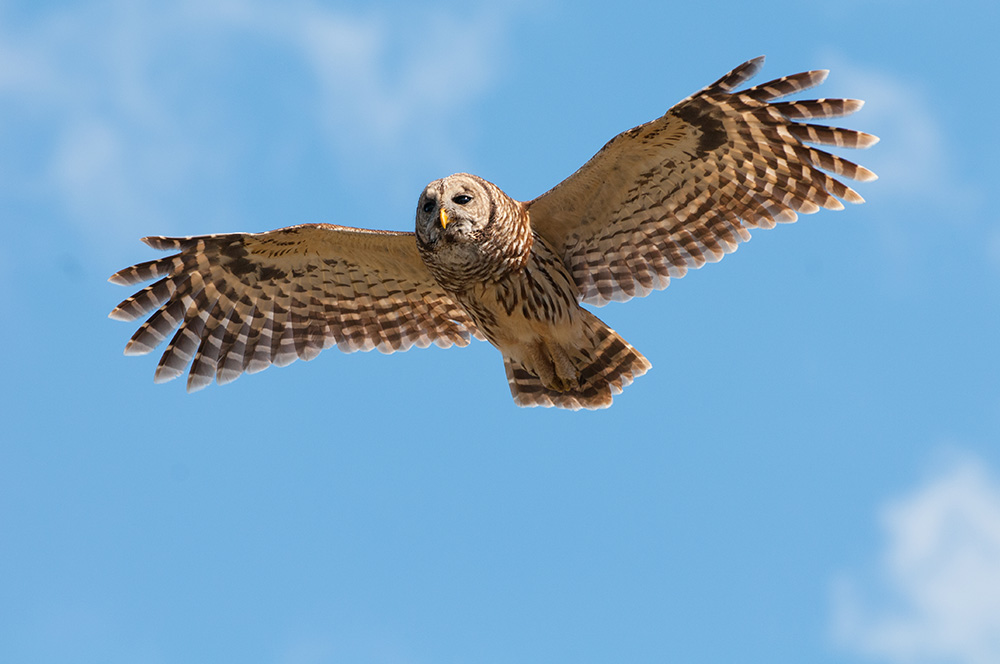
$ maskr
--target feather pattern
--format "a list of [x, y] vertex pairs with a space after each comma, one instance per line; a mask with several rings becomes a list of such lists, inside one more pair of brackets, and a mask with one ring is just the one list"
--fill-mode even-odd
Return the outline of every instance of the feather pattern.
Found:
[[347, 352], [376, 349], [387, 354], [413, 347], [467, 345], [472, 337], [482, 338], [468, 314], [436, 283], [420, 259], [412, 233], [379, 232], [329, 225], [300, 225], [257, 234], [241, 233], [178, 238], [152, 237], [143, 239], [151, 248], [179, 253], [120, 270], [109, 279], [116, 284], [131, 285], [156, 280], [119, 304], [109, 316], [126, 322], [148, 316], [126, 345], [126, 354], [147, 354], [170, 337], [156, 370], [155, 381], [160, 382], [181, 376], [189, 365], [188, 390], [198, 390], [215, 380], [222, 385], [245, 373], [313, 357], [332, 344]]
[[818, 85], [827, 77], [824, 69], [786, 76], [739, 92], [733, 92], [761, 69], [763, 57], [743, 64], [710, 85], [680, 102], [660, 118], [618, 135], [573, 175], [527, 205], [533, 230], [560, 250], [585, 303], [597, 305], [647, 294], [705, 263], [717, 261], [750, 237], [749, 230], [797, 220], [798, 213], [812, 214], [821, 208], [842, 209], [841, 200], [861, 204], [862, 196], [833, 176], [865, 181], [876, 178], [870, 170], [807, 144], [861, 149], [877, 143], [877, 137], [862, 132], [799, 121], [836, 118], [855, 112], [863, 105], [859, 100], [841, 99], [771, 102]]

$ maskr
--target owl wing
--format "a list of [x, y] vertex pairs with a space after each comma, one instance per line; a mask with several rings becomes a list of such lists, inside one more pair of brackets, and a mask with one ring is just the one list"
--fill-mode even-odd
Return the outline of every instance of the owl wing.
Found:
[[827, 71], [812, 71], [789, 76], [738, 92], [732, 91], [758, 72], [763, 62], [762, 56], [741, 65], [712, 84], [680, 102], [660, 118], [620, 134], [568, 179], [527, 204], [533, 229], [560, 251], [580, 290], [582, 301], [597, 305], [644, 295], [708, 261], [717, 261], [750, 237], [748, 229], [795, 221], [798, 213], [815, 213], [819, 208], [842, 209], [840, 198], [853, 203], [864, 202], [860, 195], [823, 171], [861, 181], [877, 179], [871, 171], [805, 143], [857, 148], [872, 146], [879, 139], [861, 132], [796, 121], [844, 116], [861, 108], [861, 100], [827, 99], [775, 103], [771, 101], [812, 87], [824, 81]]
[[156, 280], [114, 308], [109, 317], [129, 321], [151, 314], [126, 345], [125, 354], [148, 354], [174, 331], [155, 371], [157, 383], [179, 377], [190, 361], [187, 390], [203, 389], [215, 377], [220, 384], [233, 380], [244, 372], [257, 372], [273, 364], [283, 366], [299, 358], [307, 360], [334, 344], [346, 352], [376, 349], [386, 353], [434, 344], [467, 346], [472, 336], [482, 338], [468, 314], [439, 287], [420, 259], [412, 233], [376, 231], [313, 223], [259, 233], [238, 233], [179, 238], [149, 237], [142, 240], [152, 248], [180, 253], [122, 269], [109, 280], [125, 286]]

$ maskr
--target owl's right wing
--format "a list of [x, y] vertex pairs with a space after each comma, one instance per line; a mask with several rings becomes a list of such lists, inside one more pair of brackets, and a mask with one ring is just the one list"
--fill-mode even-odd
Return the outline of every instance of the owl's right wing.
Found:
[[157, 280], [116, 306], [109, 317], [129, 321], [151, 314], [126, 345], [125, 354], [147, 354], [174, 332], [158, 364], [154, 378], [158, 383], [181, 376], [190, 362], [187, 387], [190, 392], [209, 385], [214, 377], [220, 384], [273, 365], [283, 366], [299, 358], [307, 360], [334, 344], [346, 352], [376, 349], [386, 353], [434, 344], [467, 346], [471, 337], [482, 338], [471, 318], [435, 281], [419, 257], [413, 234], [359, 229], [323, 224], [306, 224], [260, 233], [237, 233], [177, 238], [147, 237], [142, 240], [152, 248], [180, 253], [122, 269], [109, 279], [124, 286]]
[[644, 295], [708, 261], [716, 261], [750, 238], [749, 230], [795, 220], [798, 214], [843, 207], [838, 197], [855, 204], [864, 200], [853, 190], [825, 172], [862, 181], [876, 179], [870, 170], [806, 144], [859, 148], [875, 144], [877, 137], [860, 132], [798, 121], [844, 116], [860, 108], [863, 102], [847, 99], [823, 99], [774, 103], [775, 99], [813, 87], [824, 80], [826, 71], [811, 71], [788, 76], [737, 92], [736, 88], [760, 70], [763, 57], [747, 62], [671, 108], [664, 116], [616, 136], [578, 171], [546, 193], [527, 204], [533, 230], [560, 252], [586, 303], [597, 304]]

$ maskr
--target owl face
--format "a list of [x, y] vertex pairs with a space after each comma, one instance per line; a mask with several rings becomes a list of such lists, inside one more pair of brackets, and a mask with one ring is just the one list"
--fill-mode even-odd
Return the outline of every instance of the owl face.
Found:
[[491, 218], [492, 201], [487, 189], [479, 178], [464, 173], [450, 176], [430, 183], [425, 189], [418, 202], [416, 217], [416, 233], [421, 244], [428, 248], [443, 249], [448, 245], [476, 245], [484, 238], [484, 230]]

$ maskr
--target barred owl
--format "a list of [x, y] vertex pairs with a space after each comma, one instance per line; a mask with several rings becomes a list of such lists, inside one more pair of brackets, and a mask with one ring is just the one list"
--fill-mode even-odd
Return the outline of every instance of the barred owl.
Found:
[[418, 199], [415, 233], [377, 231], [323, 224], [298, 225], [262, 233], [239, 233], [178, 238], [146, 237], [148, 246], [178, 253], [121, 270], [110, 281], [127, 285], [156, 280], [114, 308], [110, 317], [127, 321], [150, 315], [127, 344], [125, 354], [147, 354], [172, 334], [155, 372], [157, 382], [187, 374], [189, 391], [294, 360], [312, 358], [323, 349], [399, 351], [412, 347], [466, 345], [474, 338], [488, 340], [501, 352], [511, 393], [517, 405], [600, 409], [651, 366], [645, 357], [582, 305], [641, 297], [707, 262], [717, 261], [750, 237], [749, 228], [768, 228], [822, 208], [843, 209], [840, 199], [859, 204], [863, 198], [829, 174], [864, 181], [876, 179], [872, 171], [806, 144], [864, 148], [878, 141], [870, 134], [800, 121], [844, 116], [861, 108], [861, 100], [773, 101], [822, 83], [827, 71], [802, 72], [737, 92], [733, 91], [760, 70], [763, 57], [745, 63], [669, 109], [664, 116], [618, 135], [570, 177], [530, 202], [517, 202], [489, 181], [461, 173], [430, 183]]

